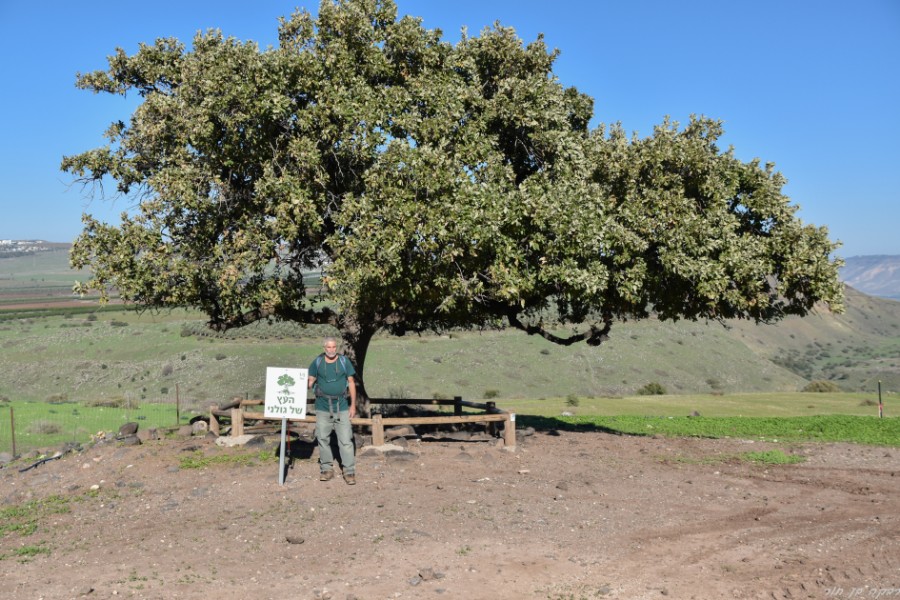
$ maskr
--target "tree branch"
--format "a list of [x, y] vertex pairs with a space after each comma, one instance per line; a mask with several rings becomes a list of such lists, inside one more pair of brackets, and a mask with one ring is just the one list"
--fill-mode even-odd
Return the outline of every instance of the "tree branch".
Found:
[[291, 309], [282, 308], [278, 309], [260, 307], [255, 309], [226, 318], [219, 316], [214, 316], [207, 323], [210, 328], [219, 332], [224, 332], [230, 329], [243, 327], [257, 321], [275, 318], [280, 320], [311, 324], [324, 324], [338, 326], [338, 315], [328, 307], [319, 310]]
[[588, 331], [567, 337], [561, 337], [551, 333], [539, 325], [526, 325], [519, 319], [517, 313], [513, 310], [509, 310], [506, 315], [510, 325], [530, 335], [538, 335], [556, 344], [566, 346], [572, 345], [579, 342], [584, 341], [590, 346], [598, 346], [603, 342], [609, 339], [608, 335], [612, 325], [612, 318], [608, 315], [603, 315], [603, 322], [604, 324], [602, 328], [592, 325]]

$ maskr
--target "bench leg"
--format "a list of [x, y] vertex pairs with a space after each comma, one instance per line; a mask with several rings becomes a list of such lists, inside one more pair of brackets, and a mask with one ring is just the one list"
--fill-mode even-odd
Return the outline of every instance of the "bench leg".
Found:
[[372, 430], [372, 442], [374, 446], [381, 446], [385, 444], [384, 433], [384, 428], [382, 420], [382, 415], [377, 413], [373, 415]]
[[504, 445], [508, 448], [515, 448], [516, 444], [515, 423], [515, 413], [507, 413], [505, 422], [504, 423]]

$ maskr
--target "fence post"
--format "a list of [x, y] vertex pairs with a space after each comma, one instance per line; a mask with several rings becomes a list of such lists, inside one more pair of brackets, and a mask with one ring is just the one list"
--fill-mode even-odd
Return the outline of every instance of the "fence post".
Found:
[[15, 433], [15, 429], [14, 410], [12, 406], [10, 406], [10, 413], [11, 431], [12, 453], [13, 458], [17, 457], [16, 448]]
[[454, 416], [462, 416], [462, 396], [454, 396]]
[[382, 415], [379, 413], [375, 413], [372, 418], [372, 440], [373, 446], [381, 446], [385, 444], [384, 433], [384, 429], [382, 419]]
[[180, 426], [180, 398], [179, 387], [178, 383], [175, 384], [176, 390], [176, 424]]
[[515, 413], [511, 413], [507, 412], [504, 427], [504, 446], [513, 450], [516, 446], [515, 419]]
[[244, 434], [243, 412], [241, 407], [231, 409], [232, 426], [230, 435], [233, 437], [240, 436]]
[[210, 405], [210, 411], [209, 430], [219, 437], [220, 433], [220, 427], [218, 419], [215, 414], [215, 412], [218, 408], [217, 405]]

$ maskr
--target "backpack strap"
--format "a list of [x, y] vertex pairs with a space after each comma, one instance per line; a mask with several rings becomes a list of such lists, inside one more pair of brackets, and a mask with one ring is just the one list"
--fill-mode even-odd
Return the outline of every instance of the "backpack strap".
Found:
[[[321, 378], [320, 371], [325, 357], [325, 353], [320, 353], [316, 359], [316, 381], [314, 385], [315, 390], [318, 391], [319, 383], [319, 379]], [[342, 354], [337, 354], [337, 364], [343, 371], [343, 375], [349, 379], [348, 370], [346, 366], [346, 362], [348, 359]], [[348, 382], [348, 389], [349, 387], [349, 380]]]

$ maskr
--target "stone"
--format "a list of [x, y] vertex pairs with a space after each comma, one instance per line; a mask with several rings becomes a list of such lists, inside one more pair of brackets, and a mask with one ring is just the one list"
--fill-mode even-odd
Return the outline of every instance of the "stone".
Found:
[[177, 431], [177, 435], [183, 437], [189, 437], [193, 435], [193, 429], [191, 425], [181, 425]]
[[191, 424], [192, 435], [200, 435], [204, 434], [208, 431], [209, 427], [207, 422], [202, 420], [198, 420]]
[[259, 439], [262, 439], [262, 444], [265, 443], [264, 437], [252, 434], [245, 434], [240, 436], [220, 436], [216, 438], [215, 442], [217, 446], [224, 447], [229, 447], [249, 445], [260, 445]]
[[408, 436], [416, 436], [416, 431], [411, 425], [401, 425], [388, 428], [384, 430], [384, 435], [386, 440], [392, 440], [396, 438]]
[[118, 440], [121, 445], [128, 446], [141, 445], [141, 439], [136, 435], [128, 435]]
[[138, 431], [136, 435], [143, 442], [160, 440], [161, 438], [157, 429], [155, 428], [151, 428], [149, 429], [143, 429]]
[[125, 437], [135, 435], [138, 431], [140, 425], [136, 422], [129, 422], [124, 424], [119, 428], [117, 437]]

